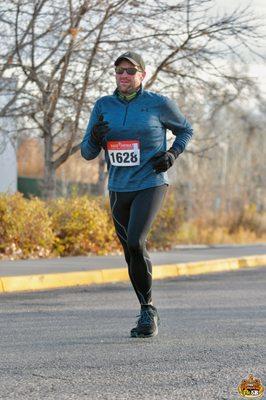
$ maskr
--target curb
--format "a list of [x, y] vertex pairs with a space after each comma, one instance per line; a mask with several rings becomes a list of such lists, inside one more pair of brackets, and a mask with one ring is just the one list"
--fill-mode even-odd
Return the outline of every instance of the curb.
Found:
[[[0, 277], [0, 293], [8, 293], [24, 291], [32, 291], [62, 288], [86, 285], [112, 283], [129, 281], [128, 272], [126, 268], [114, 268], [112, 269], [106, 269], [87, 271], [49, 274], [17, 276], [8, 276]], [[238, 258], [232, 258], [202, 261], [198, 262], [158, 265], [160, 266], [153, 266], [153, 279], [159, 279], [172, 278], [180, 276], [185, 276], [224, 271], [230, 271], [249, 267], [266, 266], [266, 254], [264, 255], [250, 256]]]

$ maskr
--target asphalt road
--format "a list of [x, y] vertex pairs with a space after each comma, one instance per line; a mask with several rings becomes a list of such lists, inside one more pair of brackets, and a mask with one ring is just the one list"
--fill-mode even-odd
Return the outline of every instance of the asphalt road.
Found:
[[5, 400], [84, 399], [124, 400], [129, 399], [235, 400], [240, 398], [237, 392], [237, 385], [251, 372], [266, 385], [266, 267], [215, 274], [201, 275], [154, 282], [154, 298], [160, 313], [162, 323], [157, 337], [149, 339], [134, 339], [129, 337], [129, 332], [135, 323], [138, 307], [134, 292], [128, 283], [41, 292], [1, 295], [0, 326], [0, 398]]
[[[88, 256], [70, 257], [47, 259], [25, 260], [17, 260], [13, 261], [5, 260], [0, 260], [0, 276], [24, 275], [67, 272], [78, 271], [85, 271], [89, 270], [126, 267], [124, 256], [120, 255], [115, 255], [111, 256]], [[266, 254], [266, 244], [260, 244], [256, 245], [235, 245], [201, 246], [196, 247], [190, 246], [186, 246], [163, 252], [150, 252], [151, 259], [154, 265], [171, 264], [197, 261], [238, 257], [243, 257], [251, 255], [255, 255]]]

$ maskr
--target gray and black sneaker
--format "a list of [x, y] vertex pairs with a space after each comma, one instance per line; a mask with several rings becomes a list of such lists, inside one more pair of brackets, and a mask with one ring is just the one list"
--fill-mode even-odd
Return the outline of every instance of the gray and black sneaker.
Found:
[[139, 316], [139, 318], [137, 322], [137, 326], [131, 330], [131, 337], [140, 338], [144, 338], [156, 336], [158, 333], [158, 326], [160, 321], [159, 316], [157, 310], [154, 306], [150, 305], [142, 305], [141, 308], [141, 312]]

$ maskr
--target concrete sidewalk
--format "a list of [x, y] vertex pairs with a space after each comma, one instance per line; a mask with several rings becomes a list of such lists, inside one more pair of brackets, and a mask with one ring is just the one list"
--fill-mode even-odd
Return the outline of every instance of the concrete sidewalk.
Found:
[[[22, 260], [10, 261], [0, 261], [0, 293], [30, 290], [42, 290], [82, 285], [108, 283], [128, 280], [128, 274], [123, 255], [110, 256], [69, 257], [53, 259]], [[183, 275], [197, 274], [238, 269], [244, 267], [253, 267], [266, 265], [266, 244], [259, 244], [257, 245], [236, 245], [204, 246], [187, 246], [177, 247], [171, 251], [161, 252], [151, 252], [150, 254], [153, 265], [153, 279], [161, 279]]]

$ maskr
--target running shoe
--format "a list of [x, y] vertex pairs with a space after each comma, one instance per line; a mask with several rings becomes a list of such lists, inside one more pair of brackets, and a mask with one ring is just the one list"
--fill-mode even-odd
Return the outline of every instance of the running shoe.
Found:
[[160, 321], [159, 316], [157, 310], [154, 306], [150, 305], [142, 305], [141, 307], [141, 311], [140, 315], [138, 315], [139, 318], [137, 322], [137, 326], [131, 330], [131, 337], [140, 338], [144, 338], [156, 336], [158, 333], [158, 326]]

